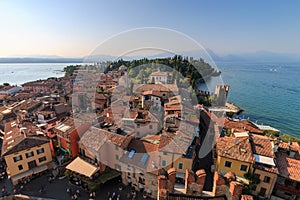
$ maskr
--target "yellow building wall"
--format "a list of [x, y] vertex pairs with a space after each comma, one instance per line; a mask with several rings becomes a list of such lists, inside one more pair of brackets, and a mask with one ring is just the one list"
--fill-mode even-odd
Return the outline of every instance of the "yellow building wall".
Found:
[[[252, 171], [252, 167], [251, 163], [249, 163], [241, 161], [228, 158], [218, 156], [217, 161], [216, 169], [219, 170], [227, 172], [233, 172], [237, 175], [241, 177], [243, 177], [245, 173], [249, 172], [249, 170]], [[247, 171], [240, 171], [241, 165], [246, 165], [247, 167]], [[229, 168], [225, 166], [225, 162], [228, 161], [232, 162], [231, 167]]]
[[[38, 146], [25, 150], [21, 151], [17, 153], [8, 155], [4, 157], [4, 158], [6, 162], [9, 174], [12, 176], [25, 172], [29, 170], [28, 162], [35, 160], [36, 160], [36, 165], [39, 166], [43, 165], [52, 161], [52, 157], [49, 143], [47, 143], [40, 146]], [[27, 158], [26, 157], [26, 153], [30, 152], [33, 151], [34, 155], [33, 157]], [[22, 155], [22, 160], [20, 160], [16, 162], [14, 161], [14, 157], [18, 156], [21, 155]], [[38, 154], [37, 153], [37, 149], [41, 149], [39, 148], [44, 148], [44, 153]], [[39, 162], [39, 158], [46, 156], [46, 160], [41, 162]], [[23, 167], [22, 171], [21, 169], [20, 171], [18, 167], [20, 165], [24, 166]]]
[[[192, 169], [192, 159], [182, 157], [180, 158], [174, 162], [174, 167], [176, 170], [176, 172], [185, 173], [186, 173], [186, 169]], [[179, 164], [179, 163], [183, 163], [183, 168], [181, 169], [178, 168]]]
[[[161, 151], [160, 153], [161, 161], [160, 166], [165, 169], [167, 170], [171, 168], [172, 168], [172, 164], [173, 162], [173, 167], [175, 168], [177, 172], [184, 173], [186, 172], [186, 169], [192, 169], [192, 165], [193, 161], [192, 158], [185, 158], [181, 156], [183, 155], [168, 153], [166, 154], [168, 155], [164, 155]], [[178, 167], [179, 163], [183, 163], [183, 169], [179, 169]], [[162, 166], [162, 164], [163, 160], [165, 160], [167, 164], [166, 166]]]

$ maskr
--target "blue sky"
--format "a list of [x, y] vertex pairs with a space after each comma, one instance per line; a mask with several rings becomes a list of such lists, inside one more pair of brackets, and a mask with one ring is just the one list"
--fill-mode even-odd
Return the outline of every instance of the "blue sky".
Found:
[[83, 56], [87, 55], [104, 40], [118, 33], [132, 28], [149, 27], [160, 27], [173, 29], [189, 35], [205, 47], [211, 49], [218, 54], [224, 55], [226, 54], [262, 51], [268, 51], [284, 53], [295, 53], [300, 54], [300, 1], [232, 1], [221, 1], [213, 0], [207, 1], [147, 0], [109, 1], [89, 0], [85, 1], [73, 0], [53, 0], [49, 1], [31, 0], [14, 0], [8, 1], [0, 0], [0, 57], [24, 55], [55, 55], [68, 57]]

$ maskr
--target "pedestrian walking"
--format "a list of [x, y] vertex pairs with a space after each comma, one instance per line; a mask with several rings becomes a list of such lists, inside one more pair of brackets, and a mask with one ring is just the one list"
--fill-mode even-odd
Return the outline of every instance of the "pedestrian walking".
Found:
[[79, 197], [80, 196], [80, 192], [78, 188], [76, 191], [76, 195]]

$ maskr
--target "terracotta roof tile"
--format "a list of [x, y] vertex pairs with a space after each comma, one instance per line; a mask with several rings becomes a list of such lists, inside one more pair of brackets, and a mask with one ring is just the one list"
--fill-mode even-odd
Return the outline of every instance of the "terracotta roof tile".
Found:
[[137, 153], [148, 153], [158, 151], [158, 149], [159, 145], [150, 143], [146, 141], [135, 139], [131, 140], [131, 141], [128, 146], [128, 150], [134, 149], [136, 152]]
[[270, 139], [266, 136], [256, 135], [254, 134], [250, 136], [252, 139], [253, 143], [252, 148], [253, 146], [253, 153], [260, 155], [261, 155], [273, 158], [274, 156], [274, 152], [272, 143]]
[[289, 158], [287, 154], [284, 152], [277, 152], [276, 154], [277, 160], [277, 164], [278, 170], [280, 175], [286, 178], [287, 178], [300, 182], [300, 160]]
[[49, 142], [47, 138], [42, 136], [38, 136], [38, 132], [36, 131], [40, 131], [40, 129], [32, 124], [24, 124], [23, 127], [26, 128], [21, 131], [18, 125], [17, 121], [12, 121], [5, 124], [5, 134], [3, 139], [2, 150], [2, 156], [3, 156], [15, 153], [24, 150], [28, 149], [32, 147], [40, 145]]
[[185, 154], [189, 146], [191, 145], [193, 138], [187, 135], [180, 131], [178, 131], [174, 133], [169, 133], [169, 132], [162, 134], [161, 137], [159, 147], [159, 151], [170, 152], [170, 153], [181, 154], [181, 155]]
[[250, 142], [248, 137], [232, 138], [234, 137], [220, 137], [222, 138], [217, 138], [217, 151], [219, 156], [229, 158], [246, 162], [251, 163], [253, 163], [255, 159], [254, 158], [252, 151]]
[[239, 120], [237, 121], [229, 119], [225, 119], [224, 127], [229, 128], [241, 131], [249, 131], [251, 133], [262, 134], [263, 132], [257, 128], [250, 122], [246, 120]]
[[144, 90], [143, 95], [150, 95], [154, 96], [161, 97], [163, 96], [161, 92], [159, 91], [147, 90], [149, 91], [145, 91]]
[[153, 90], [156, 91], [172, 93], [177, 94], [178, 92], [178, 88], [176, 84], [144, 84], [135, 84], [133, 90], [137, 93], [141, 93], [145, 91]]

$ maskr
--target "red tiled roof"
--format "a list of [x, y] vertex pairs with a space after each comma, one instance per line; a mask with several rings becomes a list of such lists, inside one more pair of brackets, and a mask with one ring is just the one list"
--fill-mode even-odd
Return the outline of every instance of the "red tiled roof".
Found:
[[141, 85], [135, 84], [134, 87], [134, 91], [137, 93], [141, 93], [145, 91], [153, 90], [163, 92], [173, 93], [177, 94], [178, 92], [178, 88], [176, 84], [139, 84]]
[[159, 151], [168, 152], [183, 155], [181, 154], [185, 154], [189, 146], [191, 145], [193, 138], [187, 135], [180, 131], [178, 131], [174, 134], [175, 133], [170, 133], [168, 132], [161, 135], [161, 137], [159, 145]]
[[6, 98], [7, 97], [9, 96], [5, 94], [0, 94], [0, 100], [2, 100]]
[[161, 97], [163, 96], [161, 92], [157, 91], [149, 90], [148, 91], [144, 91], [143, 94], [144, 95], [150, 95], [154, 96]]
[[234, 137], [220, 137], [222, 138], [217, 138], [217, 151], [219, 156], [228, 158], [245, 162], [252, 163], [255, 161], [252, 151], [250, 142], [248, 137], [232, 138]]
[[277, 161], [277, 165], [279, 174], [284, 177], [287, 178], [300, 182], [300, 160], [289, 158], [287, 154], [283, 152], [278, 152], [276, 153]]
[[117, 134], [108, 132], [104, 132], [104, 133], [110, 142], [120, 147], [125, 148], [132, 139], [132, 137], [130, 136], [124, 136]]
[[263, 132], [257, 128], [250, 122], [246, 120], [242, 120], [236, 121], [229, 119], [226, 118], [225, 121], [224, 126], [227, 128], [236, 129], [234, 130], [243, 131], [249, 131], [251, 133], [262, 134]]
[[264, 171], [276, 174], [278, 170], [277, 171], [277, 167], [271, 166], [267, 166], [259, 163], [255, 163], [254, 168], [263, 170]]
[[128, 146], [128, 150], [131, 150], [132, 149], [136, 151], [136, 153], [149, 153], [153, 152], [158, 151], [158, 149], [159, 145], [150, 143], [146, 141], [135, 139], [131, 140], [131, 141]]
[[3, 156], [15, 153], [24, 150], [28, 149], [32, 147], [39, 145], [50, 142], [47, 138], [42, 136], [38, 136], [37, 130], [38, 132], [40, 129], [32, 124], [24, 124], [23, 128], [27, 128], [21, 132], [20, 127], [19, 129], [17, 121], [12, 121], [5, 124], [5, 134], [3, 139], [2, 150], [2, 156]]
[[83, 135], [81, 139], [81, 143], [85, 146], [91, 149], [96, 152], [100, 150], [104, 143], [109, 141], [110, 142], [113, 144], [123, 148], [126, 148], [129, 142], [132, 138], [131, 136], [123, 136], [118, 134], [112, 133], [103, 129], [101, 129], [94, 127], [90, 127], [90, 129], [86, 131]]
[[280, 142], [278, 145], [278, 147], [286, 150], [291, 150], [296, 152], [295, 157], [296, 159], [300, 160], [300, 147], [298, 145], [290, 144], [284, 142]]
[[161, 134], [157, 135], [148, 135], [142, 138], [141, 139], [141, 140], [148, 141], [159, 141], [161, 138]]
[[274, 156], [274, 152], [272, 144], [270, 138], [269, 138], [266, 136], [256, 135], [254, 134], [250, 136], [252, 138], [253, 144], [253, 153], [260, 155], [261, 155], [273, 158]]
[[173, 111], [171, 110], [177, 111], [181, 111], [182, 109], [183, 108], [179, 105], [169, 106], [165, 105], [164, 108], [165, 111]]

